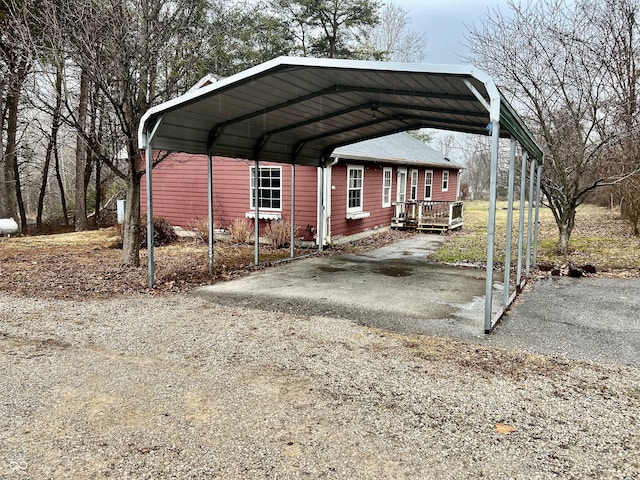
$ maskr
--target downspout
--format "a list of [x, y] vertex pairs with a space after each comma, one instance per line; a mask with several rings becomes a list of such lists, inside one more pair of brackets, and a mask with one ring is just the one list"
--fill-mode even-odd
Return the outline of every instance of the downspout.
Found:
[[325, 165], [321, 172], [322, 178], [321, 184], [322, 208], [320, 218], [320, 225], [322, 225], [322, 244], [324, 245], [324, 239], [331, 235], [331, 224], [330, 220], [332, 215], [331, 206], [331, 183], [326, 181], [331, 177], [332, 171], [332, 167], [336, 165], [339, 161], [339, 157], [330, 157], [329, 161]]

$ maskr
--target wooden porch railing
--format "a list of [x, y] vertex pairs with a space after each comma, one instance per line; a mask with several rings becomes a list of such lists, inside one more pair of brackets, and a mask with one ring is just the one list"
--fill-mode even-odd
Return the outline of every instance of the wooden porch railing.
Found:
[[395, 215], [392, 220], [392, 228], [409, 228], [421, 231], [446, 231], [459, 228], [464, 224], [463, 211], [463, 201], [442, 201], [420, 200], [414, 200], [403, 202], [395, 202]]

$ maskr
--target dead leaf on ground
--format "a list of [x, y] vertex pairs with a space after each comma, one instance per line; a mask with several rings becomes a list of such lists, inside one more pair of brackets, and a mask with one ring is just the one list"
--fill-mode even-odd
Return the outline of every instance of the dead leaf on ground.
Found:
[[495, 426], [495, 430], [500, 434], [504, 435], [508, 435], [516, 431], [516, 427], [506, 424], [496, 424]]

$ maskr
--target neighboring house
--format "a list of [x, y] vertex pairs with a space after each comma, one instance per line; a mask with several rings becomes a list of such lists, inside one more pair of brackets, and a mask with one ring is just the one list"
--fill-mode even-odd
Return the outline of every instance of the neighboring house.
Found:
[[[312, 240], [318, 230], [318, 222], [322, 217], [325, 244], [338, 243], [381, 229], [393, 227], [411, 227], [425, 230], [457, 228], [462, 225], [462, 202], [458, 202], [460, 166], [453, 164], [434, 149], [407, 133], [397, 134], [370, 140], [339, 148], [334, 151], [322, 178], [322, 170], [314, 167], [295, 166], [295, 221], [299, 239]], [[187, 229], [207, 217], [207, 157], [179, 154], [174, 154], [154, 169], [153, 180], [154, 216], [162, 216], [172, 223]], [[255, 218], [254, 161], [213, 157], [214, 227], [225, 229], [237, 218]], [[291, 217], [291, 201], [292, 165], [259, 161], [260, 185], [259, 214], [262, 232], [267, 222], [282, 220], [289, 221]], [[318, 207], [321, 194], [325, 197], [324, 210], [321, 215]], [[146, 209], [146, 194], [143, 180], [142, 209]]]

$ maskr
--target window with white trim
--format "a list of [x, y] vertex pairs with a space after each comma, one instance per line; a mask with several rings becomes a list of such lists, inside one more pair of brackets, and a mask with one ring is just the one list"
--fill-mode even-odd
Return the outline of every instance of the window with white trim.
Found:
[[383, 182], [382, 203], [382, 207], [391, 207], [391, 200], [392, 178], [392, 167], [383, 167]]
[[418, 183], [418, 171], [417, 169], [413, 169], [411, 170], [410, 171], [410, 200], [417, 200], [418, 194], [417, 195]]
[[347, 166], [347, 178], [348, 182], [347, 189], [347, 212], [357, 212], [363, 210], [363, 188], [364, 166]]
[[431, 200], [432, 196], [433, 178], [433, 170], [425, 170], [425, 183], [424, 196], [424, 200]]
[[449, 181], [449, 172], [448, 170], [444, 170], [442, 173], [442, 190], [443, 192], [448, 191]]
[[[269, 210], [281, 210], [281, 167], [259, 167], [259, 208]], [[255, 167], [251, 167], [250, 172], [250, 193], [251, 203], [250, 208], [255, 210], [255, 200], [256, 196], [255, 187]]]

